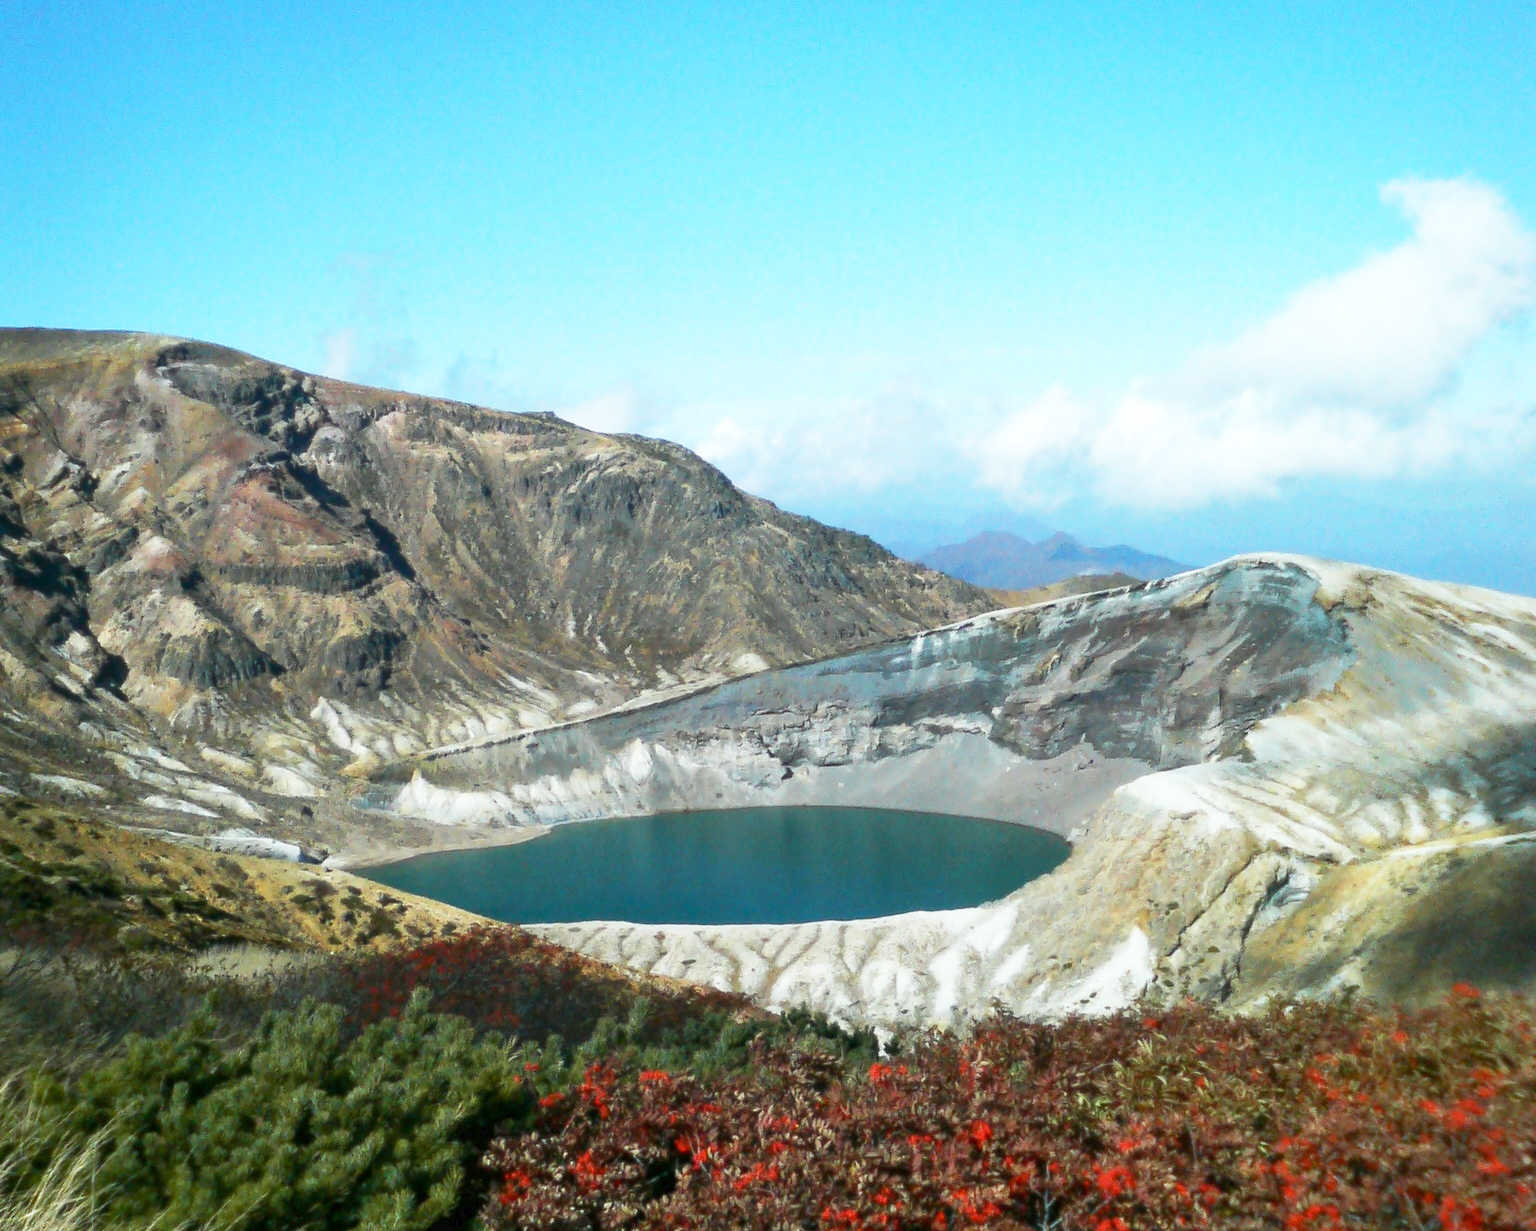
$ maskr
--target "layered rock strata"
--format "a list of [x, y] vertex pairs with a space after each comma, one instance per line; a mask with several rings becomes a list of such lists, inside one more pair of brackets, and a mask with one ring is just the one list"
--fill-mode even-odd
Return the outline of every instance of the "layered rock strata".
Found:
[[446, 742], [545, 725], [773, 665], [827, 655], [986, 609], [988, 599], [964, 584], [895, 559], [867, 539], [787, 514], [741, 491], [700, 458], [668, 442], [602, 435], [542, 414], [513, 414], [327, 380], [214, 345], [152, 335], [0, 328], [0, 792], [90, 797], [110, 815], [158, 814], [162, 822], [278, 825], [298, 811], [284, 799], [345, 796], [337, 787], [375, 765]]
[[[545, 934], [600, 958], [749, 993], [772, 1005], [807, 1002], [847, 1019], [883, 1024], [955, 1020], [998, 1001], [1020, 1013], [1046, 1016], [1113, 1009], [1142, 996], [1256, 1003], [1273, 994], [1354, 989], [1401, 998], [1438, 994], [1449, 974], [1530, 987], [1536, 926], [1519, 890], [1536, 864], [1536, 602], [1301, 558], [1250, 557], [1139, 587], [992, 615], [837, 660], [772, 672], [665, 705], [420, 759], [388, 798], [395, 808], [454, 809], [488, 823], [547, 822], [677, 807], [769, 803], [857, 803], [933, 808], [1028, 822], [1068, 834], [1075, 848], [1063, 867], [998, 902], [969, 910], [779, 927], [661, 928], [612, 922], [545, 927]], [[1414, 955], [1443, 922], [1477, 936], [1416, 967]]]

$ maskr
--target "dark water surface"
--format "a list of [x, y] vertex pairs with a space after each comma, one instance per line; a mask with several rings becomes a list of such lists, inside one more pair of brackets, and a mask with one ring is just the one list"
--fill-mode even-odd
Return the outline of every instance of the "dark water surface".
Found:
[[829, 807], [785, 807], [680, 813], [559, 825], [549, 835], [512, 846], [429, 855], [360, 871], [378, 882], [508, 922], [570, 922], [605, 919], [652, 923], [774, 923], [856, 918], [974, 905], [1000, 897], [1057, 866], [1070, 851], [1066, 841], [1041, 831], [1007, 823], [935, 814]]

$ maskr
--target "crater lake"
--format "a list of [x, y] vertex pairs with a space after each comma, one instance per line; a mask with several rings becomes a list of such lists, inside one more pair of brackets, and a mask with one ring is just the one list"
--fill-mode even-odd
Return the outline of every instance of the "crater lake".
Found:
[[506, 922], [549, 923], [595, 920], [693, 924], [780, 923], [859, 918], [970, 906], [1001, 897], [1059, 865], [1071, 850], [1061, 837], [1018, 824], [938, 814], [840, 807], [779, 807], [678, 813], [560, 824], [536, 840], [492, 848], [428, 854], [358, 871], [378, 882]]

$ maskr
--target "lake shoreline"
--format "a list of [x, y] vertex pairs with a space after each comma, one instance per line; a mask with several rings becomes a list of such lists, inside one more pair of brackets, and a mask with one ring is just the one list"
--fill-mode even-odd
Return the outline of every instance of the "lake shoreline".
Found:
[[[357, 844], [332, 853], [322, 862], [325, 868], [347, 871], [405, 863], [427, 855], [516, 845], [544, 837], [565, 826], [645, 819], [660, 815], [682, 815], [720, 810], [713, 808], [682, 809], [670, 808], [664, 812], [614, 816], [578, 817], [548, 823], [501, 827], [444, 826], [448, 840], [424, 845], [382, 842]], [[1063, 831], [1022, 819], [965, 813], [945, 813], [955, 819], [998, 824], [1047, 834], [1072, 844]], [[906, 811], [875, 804], [852, 804], [830, 803], [823, 805], [752, 804], [728, 811], [770, 811], [789, 806], [829, 807], [847, 811], [894, 812]]]
[[[557, 824], [557, 840], [539, 844], [525, 856], [496, 857], [506, 842], [445, 843], [403, 859], [370, 861], [364, 874], [379, 883], [508, 922], [535, 925], [609, 919], [688, 925], [794, 923], [820, 919], [874, 918], [917, 911], [941, 911], [973, 906], [1005, 895], [1065, 862], [1072, 847], [1061, 835], [1013, 820], [873, 807], [792, 805], [731, 809], [701, 809]], [[422, 861], [420, 854], [453, 853], [451, 860]]]
[[407, 862], [427, 855], [470, 850], [491, 849], [522, 844], [545, 836], [553, 831], [553, 825], [528, 825], [511, 827], [477, 827], [459, 826], [445, 827], [444, 840], [425, 845], [381, 842], [351, 845], [328, 856], [323, 862], [323, 867], [351, 872]]

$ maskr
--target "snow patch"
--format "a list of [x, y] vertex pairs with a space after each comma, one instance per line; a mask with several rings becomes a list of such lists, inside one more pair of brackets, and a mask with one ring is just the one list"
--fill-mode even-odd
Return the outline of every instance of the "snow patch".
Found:
[[1154, 969], [1154, 954], [1148, 937], [1140, 927], [1133, 927], [1126, 940], [1114, 949], [1107, 959], [1074, 986], [1069, 995], [1063, 998], [1080, 1008], [1102, 1013], [1113, 1012], [1126, 1007], [1142, 993], [1152, 980]]
[[291, 862], [305, 862], [300, 844], [262, 836], [244, 828], [233, 828], [218, 832], [205, 840], [211, 849], [233, 853], [280, 859]]
[[[343, 721], [343, 707], [322, 696], [308, 714], [311, 719], [322, 724], [330, 741], [341, 750], [356, 755], [366, 751], [366, 747], [356, 741]], [[347, 718], [353, 717], [348, 713]]]

